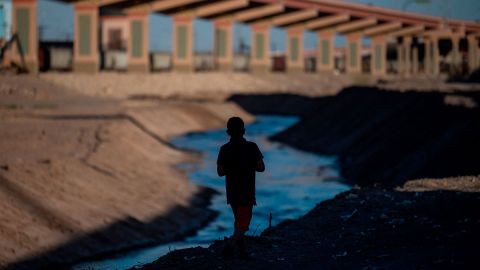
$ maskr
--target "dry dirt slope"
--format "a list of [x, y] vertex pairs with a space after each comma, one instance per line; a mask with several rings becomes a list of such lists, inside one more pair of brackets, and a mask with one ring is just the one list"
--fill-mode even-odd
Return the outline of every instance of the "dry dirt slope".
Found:
[[[229, 116], [239, 115], [248, 120], [253, 119], [233, 104], [166, 102], [138, 102], [108, 101], [106, 105], [96, 99], [85, 100], [84, 104], [76, 104], [66, 108], [68, 94], [61, 98], [48, 96], [48, 84], [28, 77], [28, 86], [10, 78], [10, 86], [16, 94], [23, 88], [25, 95], [7, 95], [9, 104], [0, 106], [0, 201], [0, 267], [10, 266], [26, 269], [41, 266], [50, 267], [54, 264], [61, 264], [100, 253], [160, 241], [166, 241], [192, 231], [215, 214], [205, 208], [210, 193], [204, 189], [189, 183], [184, 174], [173, 166], [195, 157], [190, 154], [174, 149], [165, 141], [170, 137], [189, 132], [222, 127]], [[40, 85], [41, 89], [31, 95], [31, 85]], [[35, 106], [46, 101], [50, 102], [48, 107]]]

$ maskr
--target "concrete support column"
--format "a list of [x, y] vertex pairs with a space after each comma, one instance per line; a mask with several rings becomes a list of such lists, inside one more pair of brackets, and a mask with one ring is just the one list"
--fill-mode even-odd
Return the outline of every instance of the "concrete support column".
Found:
[[376, 36], [372, 38], [371, 53], [371, 71], [373, 75], [384, 75], [388, 72], [386, 72], [387, 60], [386, 45], [386, 41], [384, 36]]
[[37, 0], [12, 0], [12, 18], [13, 34], [17, 34], [20, 41], [22, 52], [18, 51], [15, 45], [13, 52], [13, 60], [19, 64], [22, 64], [22, 54], [23, 52], [23, 58], [28, 72], [34, 73], [38, 72], [38, 49], [37, 4]]
[[454, 69], [457, 70], [461, 68], [461, 58], [459, 46], [460, 46], [460, 37], [458, 36], [454, 36], [451, 38], [452, 46], [452, 64]]
[[250, 66], [252, 72], [267, 72], [271, 71], [271, 62], [269, 52], [269, 43], [270, 45], [269, 36], [269, 24], [255, 24], [251, 26], [252, 33], [251, 68]]
[[173, 57], [172, 55], [173, 63], [173, 70], [178, 71], [194, 71], [193, 39], [193, 16], [187, 15], [178, 15], [173, 18], [173, 36], [172, 41]]
[[468, 46], [468, 59], [469, 71], [472, 72], [476, 70], [479, 66], [478, 59], [480, 55], [479, 54], [478, 42], [476, 37], [472, 35], [468, 35], [470, 36], [467, 36]]
[[399, 43], [398, 45], [397, 43], [397, 74], [404, 74], [405, 72], [405, 52], [404, 48], [403, 43]]
[[362, 69], [361, 70], [362, 66], [361, 61], [362, 60], [361, 53], [361, 36], [358, 34], [351, 34], [347, 36], [346, 61], [346, 69], [347, 73], [361, 73]]
[[317, 71], [322, 72], [333, 72], [335, 65], [334, 41], [334, 37], [335, 33], [332, 31], [318, 31], [318, 36], [317, 61], [316, 60], [317, 67]]
[[214, 50], [216, 66], [219, 70], [224, 71], [228, 71], [232, 70], [233, 66], [233, 34], [232, 36], [233, 28], [233, 21], [230, 19], [224, 19], [222, 20], [218, 20], [214, 22], [215, 31], [214, 35]]
[[139, 72], [149, 72], [150, 68], [149, 63], [149, 45], [148, 32], [148, 12], [143, 12], [139, 13], [128, 13], [128, 23], [129, 33], [127, 45], [128, 65], [128, 71]]
[[432, 37], [432, 73], [434, 76], [438, 76], [440, 73], [440, 58], [439, 41], [438, 37]]
[[74, 63], [73, 68], [75, 72], [84, 72], [93, 73], [98, 71], [99, 67], [98, 40], [98, 19], [99, 9], [97, 5], [89, 2], [83, 2], [75, 5], [74, 26]]
[[303, 31], [305, 31], [301, 28], [291, 28], [287, 30], [287, 53], [286, 55], [287, 59], [286, 64], [287, 62], [287, 72], [297, 73], [304, 72], [305, 68], [304, 52]]
[[424, 41], [425, 50], [424, 61], [423, 59], [424, 65], [424, 73], [429, 75], [432, 74], [432, 41], [429, 39], [425, 38]]
[[419, 53], [418, 46], [414, 46], [412, 49], [412, 74], [414, 75], [418, 75], [419, 71]]
[[406, 38], [405, 36], [403, 40], [404, 52], [404, 74], [408, 76], [409, 75], [411, 74], [412, 66], [412, 54], [411, 49], [412, 41], [412, 37], [408, 36]]

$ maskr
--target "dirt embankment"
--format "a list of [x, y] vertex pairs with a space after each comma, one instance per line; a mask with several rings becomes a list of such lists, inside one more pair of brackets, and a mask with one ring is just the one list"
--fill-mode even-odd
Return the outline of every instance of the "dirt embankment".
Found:
[[226, 241], [217, 241], [208, 248], [192, 248], [172, 252], [153, 263], [145, 265], [141, 270], [173, 269], [298, 269], [476, 269], [478, 258], [476, 248], [480, 239], [480, 213], [477, 206], [480, 202], [480, 177], [461, 177], [441, 180], [442, 185], [438, 185], [437, 180], [426, 179], [409, 182], [400, 190], [387, 190], [379, 188], [355, 188], [318, 205], [306, 215], [296, 220], [283, 222], [274, 228], [264, 231], [260, 237], [248, 238], [247, 244], [251, 258], [247, 260], [234, 259], [230, 260], [223, 259], [221, 253]]
[[336, 96], [312, 98], [300, 96], [284, 95], [236, 96], [231, 99], [252, 113], [278, 113], [299, 115], [302, 119], [295, 125], [272, 138], [308, 151], [339, 156], [342, 174], [348, 181], [362, 185], [371, 185], [375, 183], [391, 186], [401, 185], [408, 179], [431, 177], [446, 177], [462, 175], [480, 175], [480, 163], [477, 157], [480, 149], [480, 91], [451, 91], [441, 92], [397, 91], [366, 87], [352, 87], [344, 90]]
[[103, 72], [95, 75], [88, 74], [48, 73], [42, 74], [41, 78], [63, 87], [67, 87], [79, 92], [90, 96], [126, 98], [134, 96], [145, 96], [175, 99], [175, 98], [201, 100], [211, 100], [222, 101], [233, 94], [260, 93], [284, 93], [293, 92], [308, 96], [331, 95], [336, 94], [340, 90], [356, 81], [367, 82], [371, 80], [364, 78], [357, 79], [344, 75], [330, 75], [318, 76], [318, 74], [297, 74], [293, 75], [285, 74], [256, 74], [231, 72], [179, 73], [132, 74]]
[[91, 98], [76, 94], [33, 77], [2, 77], [0, 113], [0, 207], [0, 268], [30, 269], [41, 267], [49, 269], [88, 257], [139, 246], [175, 240], [192, 232], [214, 217], [215, 213], [207, 209], [212, 191], [189, 183], [185, 174], [174, 167], [178, 164], [196, 157], [191, 154], [172, 148], [167, 141], [170, 137], [190, 132], [223, 127], [227, 118], [238, 114], [250, 122], [253, 118], [234, 104], [205, 102], [201, 103], [149, 101], [131, 101]]

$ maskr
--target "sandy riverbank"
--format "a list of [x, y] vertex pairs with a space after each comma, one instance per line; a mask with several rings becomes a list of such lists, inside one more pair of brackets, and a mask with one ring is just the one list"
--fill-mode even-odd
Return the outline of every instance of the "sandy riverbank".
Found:
[[177, 164], [195, 158], [193, 154], [173, 149], [167, 142], [169, 138], [185, 133], [223, 127], [228, 117], [238, 114], [250, 122], [253, 118], [234, 104], [209, 102], [197, 103], [177, 101], [132, 101], [108, 98], [88, 97], [32, 76], [1, 77], [0, 134], [0, 207], [0, 267], [10, 266], [14, 268], [29, 269], [33, 267], [61, 265], [87, 257], [142, 245], [175, 240], [195, 230], [216, 214], [206, 208], [213, 192], [190, 183], [183, 172], [175, 168]]

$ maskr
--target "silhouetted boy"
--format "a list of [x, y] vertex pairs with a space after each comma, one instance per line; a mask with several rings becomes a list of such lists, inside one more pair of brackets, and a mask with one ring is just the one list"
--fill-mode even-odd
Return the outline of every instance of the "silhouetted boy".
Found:
[[230, 141], [222, 146], [219, 152], [217, 163], [217, 172], [219, 176], [226, 176], [226, 188], [227, 202], [232, 208], [235, 219], [234, 227], [235, 228], [231, 243], [227, 244], [224, 250], [224, 256], [229, 257], [233, 256], [234, 245], [238, 247], [240, 258], [247, 258], [244, 236], [249, 227], [252, 216], [252, 207], [256, 205], [255, 190], [255, 171], [262, 172], [266, 169], [263, 160], [263, 156], [258, 147], [254, 142], [248, 141], [242, 137], [245, 134], [244, 123], [242, 119], [238, 117], [231, 117], [227, 123], [227, 132], [230, 136]]

